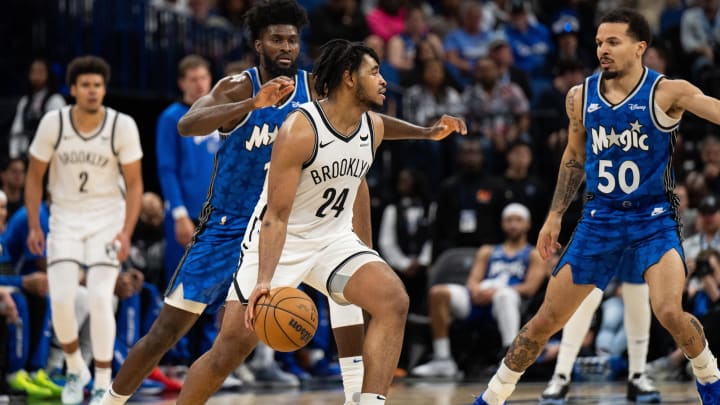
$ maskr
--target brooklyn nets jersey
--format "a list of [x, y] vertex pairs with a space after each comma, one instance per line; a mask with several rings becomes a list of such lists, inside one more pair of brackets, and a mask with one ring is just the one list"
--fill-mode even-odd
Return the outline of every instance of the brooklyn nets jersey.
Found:
[[[303, 166], [294, 202], [288, 222], [288, 236], [314, 240], [330, 238], [337, 234], [352, 231], [352, 223], [353, 207], [359, 185], [370, 168], [374, 158], [374, 133], [371, 119], [368, 113], [363, 114], [357, 127], [350, 135], [344, 136], [333, 128], [318, 102], [304, 103], [298, 109], [310, 122], [315, 132], [315, 146], [311, 157]], [[267, 200], [267, 181], [257, 208], [262, 210]]]
[[54, 206], [73, 211], [103, 210], [117, 207], [117, 203], [124, 203], [124, 182], [121, 175], [121, 165], [133, 162], [142, 158], [142, 153], [138, 130], [135, 122], [132, 118], [105, 106], [105, 117], [99, 128], [88, 134], [82, 134], [76, 129], [70, 113], [73, 106], [66, 106], [61, 109], [49, 112], [43, 117], [29, 151], [33, 158], [49, 163], [49, 188]]

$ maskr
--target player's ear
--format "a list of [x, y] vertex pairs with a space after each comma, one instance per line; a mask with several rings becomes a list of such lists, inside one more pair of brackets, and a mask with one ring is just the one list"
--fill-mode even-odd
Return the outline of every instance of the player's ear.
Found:
[[76, 92], [77, 94], [77, 88], [76, 84], [72, 84], [70, 87], [70, 95], [75, 98], [77, 97]]
[[349, 70], [345, 70], [343, 73], [343, 82], [345, 82], [348, 87], [353, 88], [354, 86], [354, 78], [352, 74], [351, 74]]
[[639, 41], [637, 47], [637, 52], [639, 57], [642, 57], [644, 54], [647, 48], [647, 42], [643, 41]]
[[254, 41], [254, 48], [257, 54], [262, 54], [262, 43], [259, 38]]

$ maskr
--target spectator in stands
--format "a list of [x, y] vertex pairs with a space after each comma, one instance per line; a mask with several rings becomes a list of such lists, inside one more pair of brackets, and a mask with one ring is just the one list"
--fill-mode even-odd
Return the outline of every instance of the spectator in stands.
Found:
[[461, 18], [460, 9], [462, 0], [439, 0], [434, 8], [435, 12], [428, 17], [428, 21], [431, 31], [437, 34], [441, 38], [445, 38], [449, 32], [451, 32], [461, 25]]
[[[519, 140], [508, 145], [506, 157], [507, 167], [502, 180], [503, 184], [505, 204], [514, 203], [519, 203], [527, 207], [530, 211], [532, 218], [542, 218], [546, 215], [550, 200], [550, 193], [545, 183], [531, 171], [533, 163], [533, 150], [531, 144], [525, 141]], [[532, 222], [528, 235], [528, 239], [531, 243], [535, 242], [542, 223], [538, 220]]]
[[530, 228], [530, 212], [524, 205], [513, 203], [503, 209], [501, 219], [505, 239], [502, 244], [482, 246], [477, 252], [473, 266], [465, 286], [454, 284], [440, 284], [431, 287], [429, 295], [429, 306], [433, 338], [433, 361], [416, 367], [410, 372], [416, 376], [427, 377], [439, 376], [450, 377], [457, 373], [457, 366], [451, 355], [449, 331], [451, 319], [457, 319], [473, 322], [493, 320], [497, 325], [501, 335], [502, 347], [506, 349], [518, 333], [520, 326], [522, 300], [533, 296], [539, 289], [546, 276], [543, 263], [537, 251], [527, 240], [527, 234]]
[[677, 209], [678, 211], [679, 221], [682, 225], [682, 234], [685, 239], [696, 234], [696, 224], [698, 216], [698, 209], [690, 207], [688, 193], [686, 186], [683, 183], [679, 182], [675, 184], [674, 192], [678, 199], [678, 205]]
[[[16, 401], [19, 403], [24, 403], [26, 394], [25, 392], [12, 389], [7, 382], [7, 363], [8, 351], [7, 349], [9, 341], [9, 328], [3, 326], [0, 330], [0, 358], [0, 401], [4, 403], [14, 403], [11, 401]], [[14, 301], [9, 291], [6, 287], [0, 285], [0, 324], [10, 324], [15, 323], [18, 319], [17, 309]]]
[[520, 87], [528, 100], [532, 100], [533, 95], [529, 76], [525, 72], [514, 65], [514, 61], [512, 51], [509, 44], [504, 36], [499, 36], [493, 39], [489, 45], [489, 56], [497, 65], [499, 72], [501, 83], [513, 83]]
[[325, 4], [317, 8], [310, 15], [309, 22], [309, 35], [308, 42], [310, 46], [309, 51], [310, 56], [315, 57], [319, 55], [319, 47], [333, 39], [345, 39], [351, 41], [363, 41], [369, 34], [369, 30], [365, 15], [363, 13], [362, 8], [357, 0], [327, 0]]
[[649, 68], [663, 74], [666, 74], [667, 68], [667, 53], [664, 48], [657, 45], [650, 45], [647, 49], [643, 55], [643, 64]]
[[156, 193], [146, 192], [143, 196], [141, 210], [136, 228], [131, 239], [131, 249], [128, 260], [132, 267], [142, 272], [145, 282], [152, 284], [161, 291], [165, 289], [165, 270], [164, 265], [166, 244], [164, 234], [165, 211], [162, 200]]
[[549, 79], [549, 72], [547, 68], [548, 59], [554, 50], [554, 46], [548, 29], [542, 23], [529, 20], [529, 5], [523, 0], [513, 0], [510, 12], [510, 21], [504, 32], [513, 51], [515, 65], [530, 75], [533, 82], [533, 87], [537, 88], [537, 83], [543, 79]]
[[367, 23], [371, 34], [380, 37], [386, 44], [395, 35], [402, 33], [405, 28], [406, 4], [406, 0], [378, 0], [376, 7], [371, 10], [367, 15]]
[[[8, 266], [8, 275], [14, 276], [19, 282], [12, 293], [21, 321], [10, 326], [9, 370], [12, 374], [9, 381], [13, 388], [25, 391], [29, 396], [51, 397], [60, 395], [62, 388], [53, 383], [45, 372], [49, 354], [51, 337], [50, 316], [48, 296], [47, 265], [45, 256], [32, 254], [26, 245], [28, 235], [27, 214], [25, 207], [21, 207], [9, 221], [3, 236], [1, 266]], [[49, 210], [47, 202], [43, 202], [40, 207], [41, 223], [45, 233], [48, 229]], [[3, 222], [5, 218], [0, 215]]]
[[720, 250], [720, 202], [715, 195], [708, 195], [702, 199], [698, 207], [698, 233], [693, 235], [689, 235], [683, 243], [683, 248], [685, 255], [687, 265], [690, 272], [695, 271], [695, 260], [701, 251], [709, 249]]
[[482, 22], [483, 26], [492, 31], [502, 30], [510, 20], [507, 6], [509, 2], [508, 0], [489, 0], [484, 3], [483, 10], [483, 18]]
[[[463, 116], [465, 112], [465, 107], [461, 96], [456, 89], [449, 85], [442, 59], [430, 59], [421, 63], [420, 70], [420, 83], [411, 87], [405, 91], [402, 98], [403, 104], [403, 116], [409, 121], [419, 125], [427, 125], [433, 123], [444, 114], [451, 114], [457, 116]], [[389, 146], [393, 152], [393, 173], [397, 173], [402, 167], [421, 171], [430, 184], [439, 184], [450, 171], [448, 163], [445, 159], [448, 146], [451, 142], [437, 142], [422, 140], [412, 140], [401, 143], [393, 144]]]
[[[172, 104], [160, 115], [157, 125], [156, 147], [158, 171], [158, 176], [165, 201], [165, 284], [171, 279], [195, 231], [206, 195], [200, 190], [208, 190], [214, 168], [215, 154], [220, 146], [220, 134], [216, 131], [208, 136], [183, 137], [178, 133], [177, 126], [180, 119], [195, 101], [209, 93], [212, 79], [207, 61], [196, 55], [188, 55], [178, 63], [178, 85], [182, 92], [182, 100]], [[174, 352], [173, 360], [183, 363], [189, 363], [207, 350], [217, 332], [214, 314], [202, 314], [188, 334], [190, 341], [185, 338], [178, 343]]]
[[568, 121], [566, 111], [565, 97], [569, 89], [583, 82], [586, 71], [582, 62], [576, 59], [559, 60], [554, 69], [555, 76], [552, 87], [542, 92], [537, 98], [536, 107], [533, 112], [534, 120], [532, 127], [532, 134], [538, 149], [538, 172], [542, 177], [547, 179], [554, 185], [555, 179], [563, 152], [567, 141], [567, 135]]
[[217, 3], [217, 7], [219, 15], [226, 19], [230, 23], [236, 27], [243, 27], [243, 18], [246, 11], [252, 6], [253, 0], [219, 0]]
[[380, 225], [378, 247], [383, 256], [399, 275], [403, 282], [410, 297], [410, 313], [420, 313], [426, 293], [426, 271], [431, 261], [432, 246], [431, 229], [432, 217], [434, 208], [423, 176], [420, 172], [406, 169], [401, 171], [398, 175], [395, 199], [385, 207]]
[[438, 194], [436, 219], [434, 223], [433, 244], [433, 257], [436, 258], [447, 249], [457, 247], [476, 247], [484, 244], [497, 243], [503, 239], [498, 224], [502, 207], [502, 192], [500, 180], [483, 170], [483, 153], [481, 143], [479, 139], [471, 137], [461, 141], [457, 155], [458, 165], [458, 170], [455, 175], [443, 182]]
[[462, 4], [459, 11], [461, 24], [458, 28], [448, 33], [444, 41], [444, 46], [446, 54], [445, 58], [452, 68], [451, 72], [459, 82], [466, 84], [470, 82], [475, 70], [475, 65], [480, 58], [487, 56], [489, 44], [492, 38], [492, 34], [486, 28], [481, 26], [482, 14], [482, 4], [475, 0], [465, 0]]
[[700, 143], [700, 156], [702, 164], [702, 171], [693, 171], [687, 174], [686, 183], [691, 199], [704, 196], [708, 193], [720, 194], [720, 139], [713, 135], [709, 135]]
[[716, 50], [720, 42], [720, 12], [718, 0], [700, 0], [696, 6], [685, 10], [682, 17], [680, 37], [683, 51], [690, 56], [691, 67], [690, 72], [691, 78], [697, 83], [702, 82], [709, 70], [713, 69], [716, 59]]
[[407, 85], [413, 83], [413, 78], [416, 68], [415, 63], [418, 43], [423, 41], [430, 45], [435, 53], [439, 55], [444, 55], [441, 39], [435, 34], [427, 31], [427, 26], [424, 12], [421, 7], [410, 7], [407, 12], [405, 24], [405, 30], [401, 33], [392, 37], [388, 43], [387, 50], [387, 58], [390, 64], [399, 72], [401, 80], [401, 84]]
[[[29, 77], [30, 88], [27, 94], [22, 97], [18, 103], [16, 112], [9, 135], [8, 155], [12, 158], [24, 157], [27, 153], [28, 146], [34, 137], [39, 122], [43, 115], [48, 111], [61, 108], [66, 104], [65, 100], [57, 91], [56, 81], [50, 70], [48, 62], [43, 59], [35, 59], [30, 66]], [[0, 152], [5, 150], [1, 147]]]
[[26, 165], [25, 160], [18, 158], [3, 159], [0, 169], [0, 180], [2, 180], [2, 190], [7, 196], [7, 213], [8, 219], [12, 217], [14, 213], [24, 205], [24, 189], [26, 173]]
[[195, 101], [209, 93], [212, 81], [208, 61], [196, 55], [190, 55], [182, 59], [178, 65], [178, 85], [182, 92], [182, 99], [172, 104], [160, 114], [157, 124], [156, 147], [158, 171], [158, 177], [165, 201], [165, 235], [167, 243], [165, 258], [166, 282], [171, 278], [184, 252], [186, 246], [190, 243], [205, 197], [199, 190], [207, 190], [213, 169], [215, 153], [220, 145], [219, 132], [205, 137], [183, 137], [178, 134], [177, 123]]
[[597, 65], [597, 59], [594, 53], [589, 53], [584, 48], [579, 46], [579, 40], [580, 24], [578, 19], [572, 15], [565, 14], [560, 16], [552, 23], [551, 28], [555, 47], [555, 51], [548, 56], [546, 67], [546, 71], [551, 72], [557, 65], [560, 60], [568, 60], [572, 59], [581, 61], [587, 71], [593, 70]]
[[485, 142], [484, 148], [488, 159], [486, 166], [492, 173], [501, 173], [504, 165], [503, 158], [506, 152], [507, 145], [521, 138], [526, 137], [529, 126], [529, 102], [520, 88], [512, 83], [500, 83], [499, 78], [499, 71], [495, 61], [485, 56], [478, 61], [475, 70], [475, 84], [465, 89], [463, 99], [468, 109], [466, 116], [471, 133], [481, 134]]

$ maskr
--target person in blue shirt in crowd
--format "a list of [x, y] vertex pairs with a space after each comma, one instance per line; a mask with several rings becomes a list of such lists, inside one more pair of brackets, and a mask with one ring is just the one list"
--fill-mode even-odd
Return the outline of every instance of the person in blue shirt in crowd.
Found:
[[[157, 123], [156, 146], [158, 177], [165, 202], [165, 216], [164, 231], [166, 243], [164, 261], [165, 272], [163, 285], [157, 287], [165, 289], [190, 242], [198, 220], [205, 197], [200, 190], [208, 190], [213, 170], [215, 155], [221, 144], [219, 133], [215, 130], [207, 136], [181, 137], [176, 127], [180, 119], [195, 101], [209, 93], [212, 80], [209, 63], [202, 57], [195, 55], [188, 55], [178, 63], [178, 86], [182, 92], [182, 99], [173, 103], [161, 113]], [[209, 349], [217, 333], [213, 314], [203, 314], [185, 338], [181, 340], [169, 354], [172, 360], [181, 363], [188, 363]]]
[[[10, 219], [3, 235], [0, 263], [4, 268], [3, 273], [4, 279], [0, 279], [0, 284], [14, 287], [11, 293], [18, 311], [18, 321], [9, 325], [8, 370], [12, 375], [9, 382], [14, 389], [25, 391], [29, 395], [39, 397], [58, 396], [61, 392], [61, 388], [50, 380], [44, 370], [46, 366], [51, 342], [51, 331], [45, 256], [32, 254], [25, 244], [28, 234], [26, 207], [22, 206]], [[40, 208], [40, 221], [44, 231], [48, 230], [49, 209], [46, 203], [41, 203]], [[0, 195], [0, 219], [5, 219], [1, 212], [7, 213], [6, 207], [7, 201]], [[33, 372], [32, 377], [27, 371]]]

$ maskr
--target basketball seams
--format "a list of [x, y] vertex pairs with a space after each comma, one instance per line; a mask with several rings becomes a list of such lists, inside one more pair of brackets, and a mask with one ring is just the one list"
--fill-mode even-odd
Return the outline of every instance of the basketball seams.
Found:
[[[286, 286], [273, 289], [270, 295], [264, 296], [262, 302], [256, 303], [256, 330], [262, 330], [258, 336], [269, 346], [279, 351], [293, 351], [304, 347], [307, 343], [302, 340], [308, 332], [312, 331], [311, 339], [317, 329], [317, 309], [315, 303], [301, 290]], [[296, 308], [290, 301], [294, 299], [299, 299], [305, 304], [305, 308]], [[299, 331], [291, 324], [293, 322], [304, 330]], [[282, 304], [291, 308], [281, 308]], [[284, 344], [276, 340], [285, 340]], [[274, 325], [267, 322], [275, 321]], [[316, 319], [312, 323], [313, 315]], [[269, 317], [272, 311], [273, 316]]]

